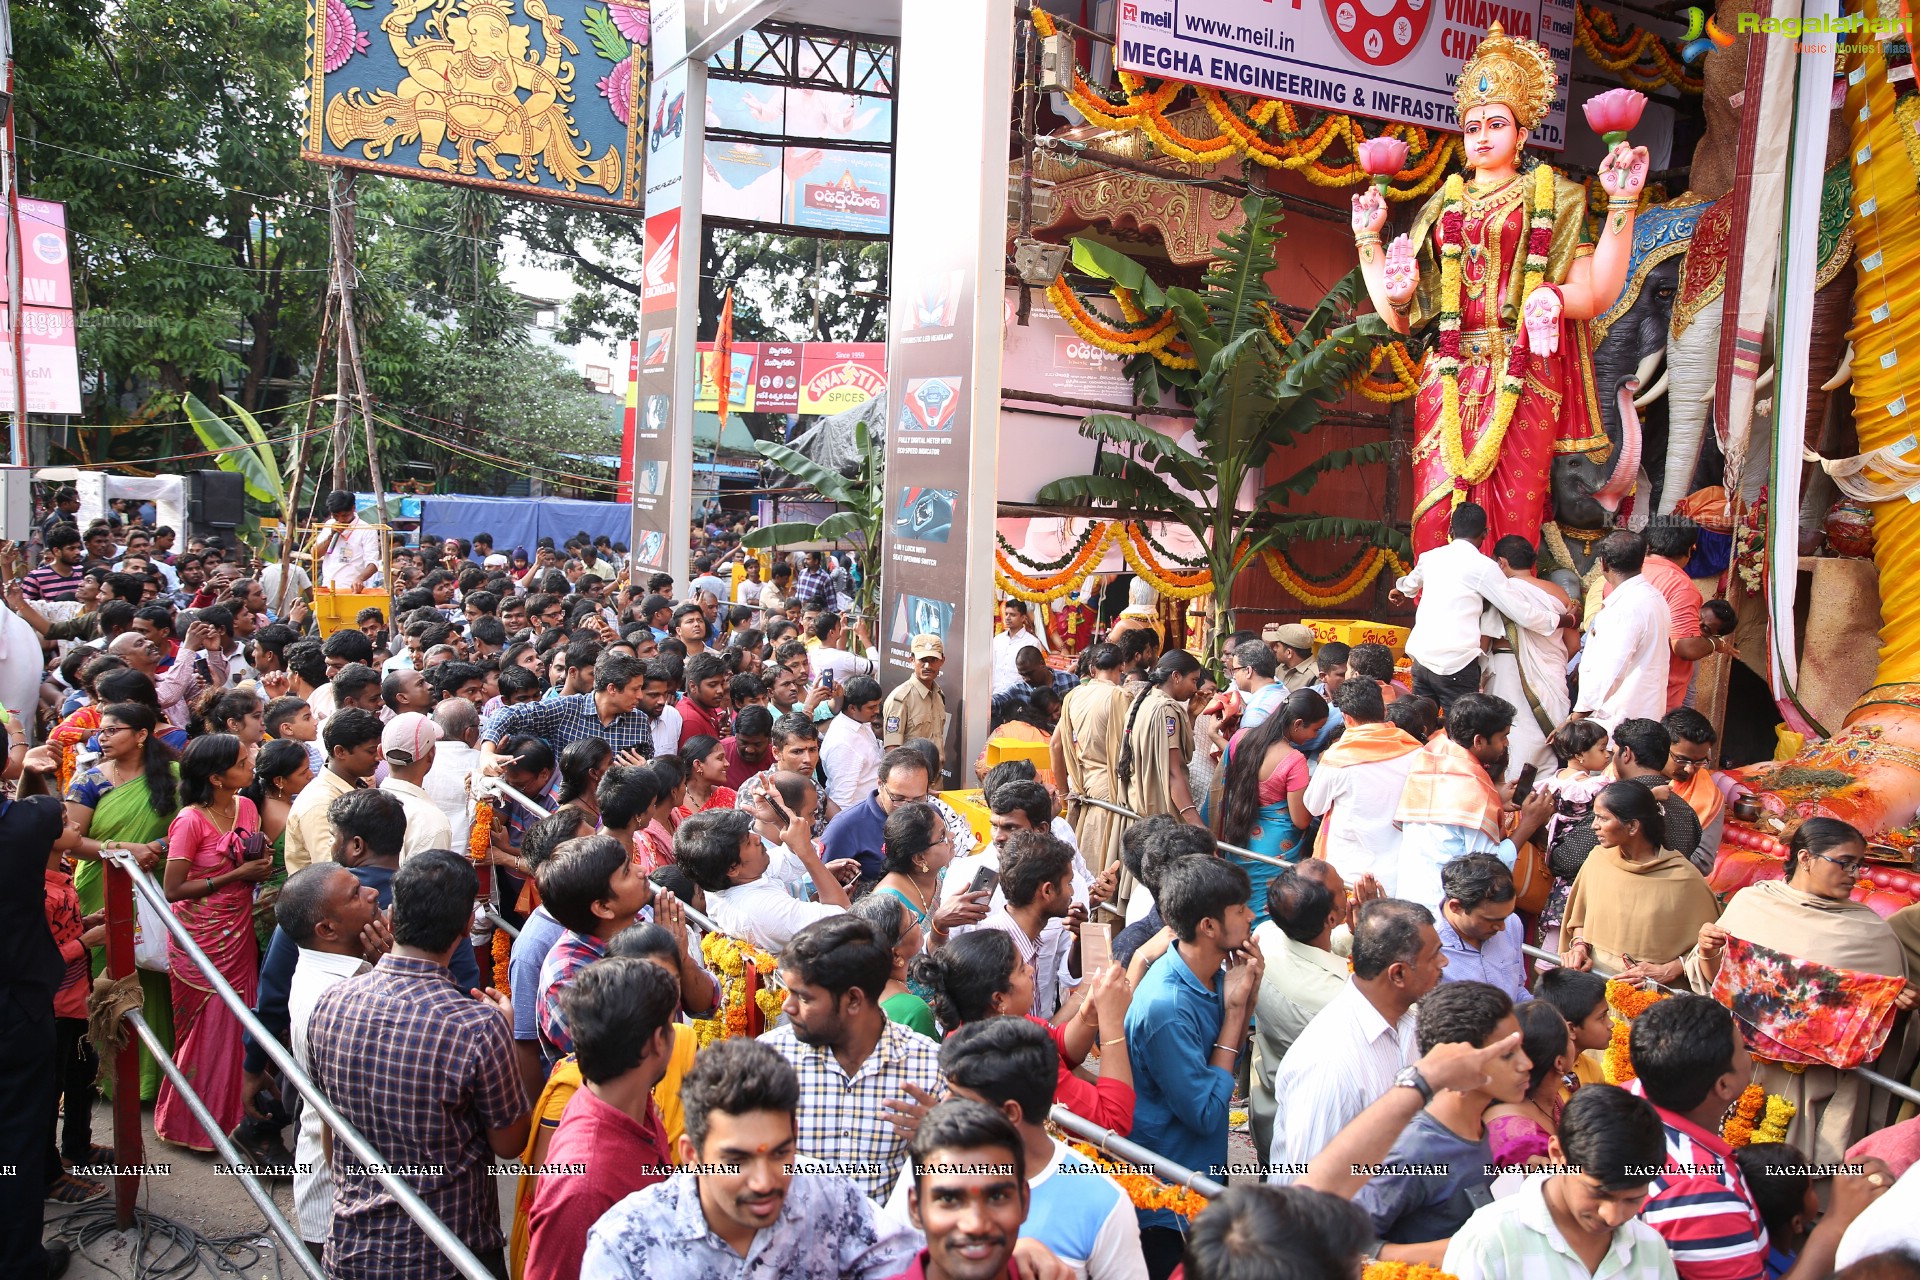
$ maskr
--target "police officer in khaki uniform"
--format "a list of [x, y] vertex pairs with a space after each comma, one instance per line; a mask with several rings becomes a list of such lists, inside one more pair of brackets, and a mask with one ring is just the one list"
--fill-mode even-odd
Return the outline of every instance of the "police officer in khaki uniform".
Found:
[[1300, 623], [1270, 624], [1263, 628], [1262, 639], [1273, 648], [1279, 667], [1278, 680], [1291, 692], [1311, 686], [1319, 678], [1314, 661], [1315, 639], [1312, 629]]
[[936, 682], [944, 661], [944, 646], [939, 637], [929, 633], [913, 637], [910, 649], [914, 670], [914, 675], [900, 684], [887, 696], [882, 713], [884, 746], [896, 747], [913, 738], [927, 738], [944, 747], [947, 713], [944, 697]]

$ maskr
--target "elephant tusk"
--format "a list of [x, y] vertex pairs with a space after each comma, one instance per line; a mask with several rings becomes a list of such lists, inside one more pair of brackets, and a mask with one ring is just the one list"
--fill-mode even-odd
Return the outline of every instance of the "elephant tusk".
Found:
[[1651, 383], [1656, 372], [1660, 367], [1666, 356], [1666, 349], [1664, 345], [1648, 353], [1641, 361], [1636, 369], [1632, 380], [1641, 387], [1646, 387]]
[[1636, 409], [1643, 409], [1666, 393], [1668, 388], [1669, 370], [1663, 368], [1658, 379], [1653, 386], [1633, 399], [1633, 404]]
[[1715, 396], [1715, 388], [1710, 384], [1707, 389], [1699, 398], [1699, 403], [1704, 404], [1711, 404]]
[[1774, 381], [1775, 369], [1772, 365], [1756, 378], [1754, 386], [1754, 393], [1757, 397], [1768, 391]]
[[1849, 383], [1852, 379], [1851, 367], [1854, 357], [1854, 345], [1849, 341], [1832, 376], [1819, 387], [1824, 391], [1833, 391]]

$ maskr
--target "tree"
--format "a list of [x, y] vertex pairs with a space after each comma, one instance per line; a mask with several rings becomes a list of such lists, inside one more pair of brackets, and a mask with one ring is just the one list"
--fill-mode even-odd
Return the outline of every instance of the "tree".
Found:
[[1103, 444], [1094, 474], [1052, 481], [1037, 494], [1042, 503], [1153, 511], [1187, 528], [1204, 548], [1213, 583], [1211, 645], [1216, 659], [1224, 637], [1233, 631], [1230, 602], [1234, 580], [1248, 560], [1291, 539], [1366, 538], [1404, 550], [1404, 539], [1384, 521], [1288, 514], [1285, 509], [1326, 471], [1388, 457], [1389, 442], [1328, 452], [1291, 475], [1263, 487], [1248, 511], [1236, 504], [1247, 479], [1262, 475], [1273, 450], [1305, 437], [1368, 361], [1375, 346], [1395, 336], [1379, 316], [1355, 314], [1365, 289], [1357, 269], [1335, 284], [1285, 346], [1268, 325], [1278, 305], [1264, 277], [1273, 270], [1281, 212], [1278, 198], [1255, 194], [1244, 200], [1245, 223], [1221, 240], [1201, 291], [1159, 287], [1138, 262], [1093, 241], [1075, 239], [1072, 258], [1078, 270], [1124, 287], [1150, 312], [1171, 309], [1198, 368], [1170, 374], [1142, 355], [1131, 368], [1149, 398], [1166, 392], [1194, 411], [1197, 453], [1128, 417], [1098, 413], [1082, 420], [1080, 433]]
[[881, 471], [883, 464], [863, 418], [856, 418], [854, 428], [859, 461], [850, 466], [851, 475], [828, 469], [787, 445], [770, 441], [755, 441], [755, 448], [762, 456], [826, 499], [840, 505], [841, 509], [819, 522], [784, 522], [754, 529], [741, 538], [744, 547], [766, 549], [806, 542], [850, 540], [864, 553], [868, 572], [861, 576], [855, 595], [855, 616], [868, 620], [874, 619], [873, 602], [878, 591], [880, 566], [874, 552], [879, 547], [886, 507]]

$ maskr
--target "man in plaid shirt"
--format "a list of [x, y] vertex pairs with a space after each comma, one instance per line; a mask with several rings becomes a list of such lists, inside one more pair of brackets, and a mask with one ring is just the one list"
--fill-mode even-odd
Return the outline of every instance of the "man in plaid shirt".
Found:
[[807, 926], [795, 933], [779, 956], [779, 977], [787, 992], [788, 1023], [759, 1038], [794, 1065], [800, 1081], [797, 1152], [825, 1172], [850, 1178], [869, 1199], [879, 1204], [890, 1193], [906, 1160], [908, 1136], [899, 1126], [915, 1103], [930, 1105], [943, 1092], [938, 1043], [885, 1016], [878, 1003], [891, 971], [891, 953], [865, 921], [843, 913]]
[[[448, 850], [416, 854], [395, 873], [392, 886], [392, 949], [370, 973], [344, 980], [322, 995], [308, 1026], [309, 1058], [313, 1081], [438, 1217], [496, 1274], [506, 1275], [499, 1203], [491, 1166], [494, 1155], [512, 1158], [525, 1148], [531, 1111], [514, 1057], [509, 1000], [497, 992], [478, 999], [453, 985], [446, 968], [453, 951], [465, 944], [478, 884], [471, 862]], [[352, 1151], [335, 1141], [330, 1164], [335, 1189], [332, 1224], [323, 1264], [334, 1280], [451, 1280], [459, 1273]]]
[[498, 745], [514, 735], [529, 734], [549, 742], [556, 757], [569, 744], [593, 737], [605, 741], [618, 756], [638, 751], [639, 760], [625, 760], [620, 763], [640, 763], [653, 755], [650, 717], [639, 706], [645, 682], [647, 664], [624, 654], [606, 651], [594, 663], [594, 691], [505, 707], [485, 718], [481, 735], [483, 764], [492, 766]]
[[800, 600], [804, 607], [825, 611], [830, 610], [834, 603], [830, 574], [825, 569], [823, 553], [815, 550], [806, 554], [804, 567], [797, 581], [791, 598]]

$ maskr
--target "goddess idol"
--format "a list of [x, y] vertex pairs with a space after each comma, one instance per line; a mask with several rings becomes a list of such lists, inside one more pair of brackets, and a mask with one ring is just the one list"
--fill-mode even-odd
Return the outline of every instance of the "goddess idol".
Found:
[[1552, 510], [1552, 465], [1556, 455], [1608, 450], [1593, 378], [1588, 323], [1619, 297], [1628, 271], [1634, 211], [1648, 170], [1648, 151], [1627, 146], [1624, 131], [1606, 133], [1609, 151], [1598, 172], [1609, 202], [1597, 245], [1585, 242], [1585, 191], [1523, 149], [1555, 97], [1557, 72], [1545, 48], [1528, 39], [1508, 37], [1496, 22], [1465, 65], [1454, 90], [1469, 177], [1453, 174], [1420, 211], [1411, 232], [1380, 248], [1387, 207], [1378, 186], [1369, 186], [1352, 200], [1352, 223], [1364, 278], [1376, 309], [1392, 328], [1404, 334], [1438, 320], [1438, 333], [1424, 359], [1416, 405], [1414, 544], [1416, 552], [1445, 544], [1451, 508], [1470, 500], [1488, 511], [1491, 539], [1517, 533], [1536, 545]]

